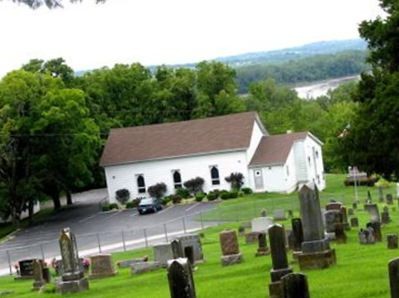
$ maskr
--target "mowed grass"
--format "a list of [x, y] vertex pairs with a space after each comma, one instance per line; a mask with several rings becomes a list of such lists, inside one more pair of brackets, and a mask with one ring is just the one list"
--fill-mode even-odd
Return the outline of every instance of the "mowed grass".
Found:
[[[337, 265], [321, 270], [308, 270], [304, 271], [308, 278], [311, 297], [331, 298], [356, 297], [389, 297], [388, 269], [387, 265], [390, 260], [399, 256], [399, 250], [387, 250], [386, 235], [390, 233], [397, 233], [399, 229], [399, 212], [396, 199], [395, 205], [389, 206], [392, 222], [382, 227], [383, 242], [372, 245], [359, 245], [357, 237], [357, 228], [347, 232], [348, 240], [346, 244], [331, 244], [336, 249]], [[260, 257], [254, 257], [257, 248], [256, 244], [246, 245], [243, 237], [240, 237], [240, 249], [244, 256], [244, 263], [222, 268], [220, 264], [220, 255], [219, 232], [225, 228], [237, 229], [240, 223], [236, 222], [217, 227], [210, 228], [204, 231], [203, 248], [206, 261], [198, 266], [194, 276], [197, 293], [197, 297], [268, 297], [268, 287], [272, 265], [270, 256]], [[90, 281], [90, 291], [82, 293], [66, 295], [66, 297], [134, 297], [170, 297], [166, 273], [165, 269], [139, 275], [131, 275], [130, 269], [120, 269], [117, 276], [103, 279]], [[32, 281], [15, 281], [10, 277], [0, 278], [0, 291], [9, 290], [14, 292], [6, 297], [60, 297], [60, 295], [52, 292], [54, 286], [50, 285], [45, 293], [31, 292]], [[152, 256], [151, 248], [129, 252], [112, 254], [114, 261], [147, 255]], [[370, 216], [363, 210], [363, 204], [359, 204], [355, 214], [360, 220], [360, 226], [365, 226]], [[295, 272], [299, 272], [298, 264], [293, 261], [292, 252], [288, 252], [289, 261]], [[226, 208], [234, 202], [226, 201], [220, 208]], [[254, 195], [246, 200], [260, 200], [260, 196]], [[279, 222], [289, 228], [291, 223], [287, 220]], [[366, 197], [367, 187], [362, 194], [362, 203]], [[379, 204], [380, 212], [385, 204]], [[297, 200], [296, 195], [291, 197]], [[374, 196], [375, 202], [378, 197]]]

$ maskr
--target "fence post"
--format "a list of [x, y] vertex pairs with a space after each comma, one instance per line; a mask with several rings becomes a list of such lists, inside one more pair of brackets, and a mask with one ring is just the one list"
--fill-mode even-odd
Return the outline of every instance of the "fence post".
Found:
[[186, 231], [186, 227], [185, 218], [183, 215], [182, 220], [184, 234], [188, 233]]
[[124, 252], [126, 252], [126, 246], [125, 241], [124, 232], [122, 229], [122, 239]]
[[100, 238], [98, 232], [96, 235], [98, 243], [98, 244], [99, 253], [103, 252], [101, 250]]
[[11, 258], [8, 250], [6, 251], [9, 265], [10, 273], [11, 276], [12, 274], [12, 269]]
[[143, 230], [145, 242], [145, 247], [148, 248], [148, 241], [146, 228], [143, 229]]
[[40, 248], [43, 261], [44, 259], [45, 261], [45, 257], [43, 248], [43, 244], [40, 244]]
[[202, 212], [201, 210], [200, 215], [201, 229], [202, 231], [204, 228], [203, 219]]
[[166, 223], [165, 225], [164, 223], [164, 228], [165, 238], [166, 242], [168, 242], [167, 229]]

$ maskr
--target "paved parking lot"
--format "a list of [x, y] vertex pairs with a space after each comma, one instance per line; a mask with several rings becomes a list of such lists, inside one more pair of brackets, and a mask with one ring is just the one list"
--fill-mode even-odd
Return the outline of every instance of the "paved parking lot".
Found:
[[101, 189], [73, 195], [74, 206], [61, 212], [44, 223], [29, 228], [18, 232], [7, 242], [0, 244], [0, 274], [9, 274], [9, 263], [14, 264], [20, 259], [38, 257], [48, 259], [59, 256], [58, 238], [61, 228], [69, 227], [77, 236], [78, 247], [81, 255], [88, 255], [99, 252], [106, 252], [117, 251], [150, 245], [168, 240], [175, 235], [200, 229], [205, 226], [217, 224], [210, 222], [200, 222], [200, 213], [208, 211], [215, 207], [215, 203], [195, 203], [168, 207], [154, 214], [139, 215], [136, 209], [107, 212], [100, 212], [99, 203], [106, 195], [106, 189]]

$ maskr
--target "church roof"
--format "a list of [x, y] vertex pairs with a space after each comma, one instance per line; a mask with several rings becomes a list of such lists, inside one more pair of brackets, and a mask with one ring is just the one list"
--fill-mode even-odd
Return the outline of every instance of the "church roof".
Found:
[[100, 166], [107, 166], [151, 160], [162, 159], [195, 155], [217, 152], [241, 150], [246, 150], [249, 146], [255, 120], [264, 131], [264, 129], [256, 112], [246, 112], [223, 116], [169, 123], [123, 128], [115, 129], [111, 129], [100, 162]]
[[276, 135], [268, 136], [264, 136], [259, 144], [253, 157], [250, 163], [250, 167], [259, 166], [269, 165], [284, 164], [287, 159], [294, 142], [305, 139], [308, 135], [313, 137], [316, 141], [320, 143], [320, 141], [308, 132], [298, 132], [296, 133], [291, 133]]

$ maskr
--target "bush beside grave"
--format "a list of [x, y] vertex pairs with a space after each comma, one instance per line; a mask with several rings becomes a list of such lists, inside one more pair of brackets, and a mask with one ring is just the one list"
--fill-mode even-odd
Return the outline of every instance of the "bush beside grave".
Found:
[[182, 199], [182, 197], [176, 194], [168, 196], [171, 198], [173, 204], [177, 204], [181, 203]]

